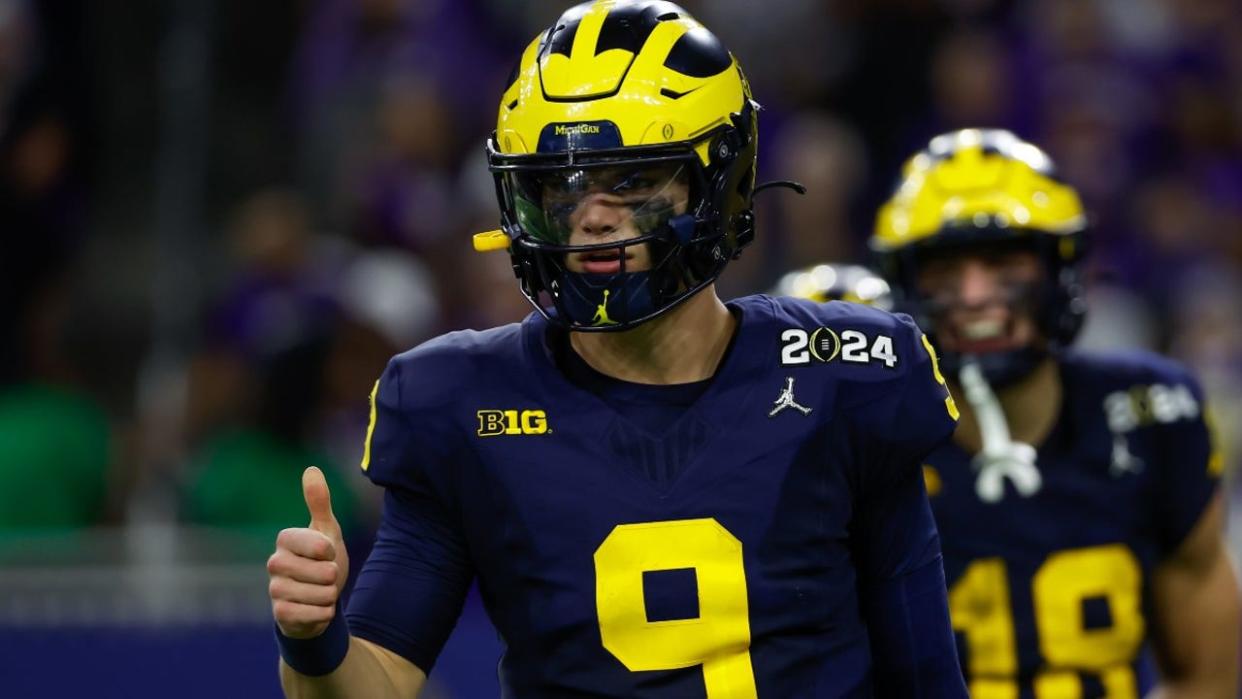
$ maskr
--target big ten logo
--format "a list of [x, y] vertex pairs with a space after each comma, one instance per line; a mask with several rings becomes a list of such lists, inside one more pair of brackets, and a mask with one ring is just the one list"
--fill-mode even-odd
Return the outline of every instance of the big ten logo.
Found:
[[532, 435], [545, 434], [550, 432], [545, 411], [541, 410], [477, 410], [479, 425], [477, 434], [482, 437], [504, 435]]
[[1104, 408], [1110, 429], [1115, 434], [1126, 433], [1138, 427], [1158, 423], [1169, 423], [1197, 417], [1200, 413], [1200, 405], [1186, 385], [1172, 385], [1157, 384], [1132, 386], [1129, 390], [1115, 392], [1105, 397]]

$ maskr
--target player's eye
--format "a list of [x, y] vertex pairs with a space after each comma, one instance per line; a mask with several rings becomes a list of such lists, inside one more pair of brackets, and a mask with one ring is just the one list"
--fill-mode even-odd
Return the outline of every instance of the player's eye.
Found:
[[986, 260], [989, 265], [1003, 280], [1030, 281], [1041, 275], [1041, 269], [1037, 261], [1031, 253], [1017, 252], [1010, 252], [995, 255]]
[[635, 210], [633, 214], [633, 219], [636, 227], [643, 233], [649, 233], [669, 219], [674, 214], [674, 203], [664, 196], [658, 196], [649, 200]]
[[612, 188], [614, 192], [624, 194], [645, 191], [653, 189], [658, 185], [654, 178], [640, 174], [625, 177]]
[[567, 219], [574, 211], [577, 207], [577, 201], [561, 200], [551, 202], [546, 202], [544, 208], [549, 216], [556, 219]]
[[925, 292], [936, 292], [943, 291], [952, 285], [958, 273], [960, 266], [953, 260], [940, 258], [926, 261], [921, 267], [919, 275], [919, 284]]
[[575, 198], [588, 189], [590, 183], [585, 173], [581, 172], [559, 173], [544, 175], [540, 182], [540, 186], [545, 200], [552, 199], [562, 199]]

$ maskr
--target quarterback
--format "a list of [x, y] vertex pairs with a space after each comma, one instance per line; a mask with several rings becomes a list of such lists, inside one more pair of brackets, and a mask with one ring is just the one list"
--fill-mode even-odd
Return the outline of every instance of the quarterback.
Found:
[[920, 471], [925, 455], [954, 431], [956, 411], [929, 344], [910, 319], [862, 306], [754, 296], [723, 304], [713, 281], [753, 238], [757, 108], [737, 62], [711, 33], [671, 2], [602, 2], [572, 7], [527, 47], [504, 92], [488, 153], [501, 211], [501, 229], [474, 238], [480, 251], [506, 251], [534, 312], [521, 324], [445, 335], [395, 357], [376, 383], [361, 468], [386, 493], [382, 524], [345, 611], [337, 607], [348, 563], [321, 473], [309, 468], [302, 482], [312, 523], [282, 532], [268, 566], [284, 690], [290, 697], [411, 697], [421, 690], [475, 580], [506, 649], [498, 671], [505, 696], [751, 699], [758, 697], [965, 697], [950, 623], [938, 539]]
[[972, 696], [978, 699], [1050, 699], [1179, 697], [1234, 699], [1238, 696], [1239, 606], [1237, 583], [1222, 541], [1223, 504], [1218, 483], [1222, 461], [1212, 450], [1202, 390], [1186, 369], [1165, 358], [1139, 352], [1088, 354], [1068, 348], [1085, 314], [1080, 266], [1086, 220], [1076, 191], [1057, 178], [1046, 153], [1006, 131], [969, 129], [942, 135], [909, 161], [894, 195], [879, 212], [872, 242], [896, 295], [896, 304], [928, 328], [943, 355], [941, 366], [961, 403], [961, 419], [953, 439], [928, 455], [923, 468], [943, 542], [952, 622]]

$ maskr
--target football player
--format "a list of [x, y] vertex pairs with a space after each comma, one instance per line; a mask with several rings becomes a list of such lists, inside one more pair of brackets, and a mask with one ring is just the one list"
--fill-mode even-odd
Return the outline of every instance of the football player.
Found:
[[860, 265], [829, 263], [821, 263], [785, 274], [770, 293], [776, 296], [790, 296], [807, 299], [820, 303], [831, 301], [843, 301], [868, 305], [890, 311], [892, 307], [892, 295], [888, 282], [872, 270]]
[[1077, 193], [1056, 177], [1047, 154], [1003, 130], [962, 130], [937, 137], [905, 165], [899, 187], [879, 212], [872, 244], [897, 295], [897, 308], [911, 312], [932, 334], [962, 415], [953, 439], [926, 458], [925, 475], [943, 542], [952, 621], [972, 695], [977, 699], [1051, 699], [1165, 697], [1238, 697], [1239, 596], [1222, 537], [1221, 461], [1210, 445], [1202, 391], [1184, 367], [1162, 357], [1136, 352], [1089, 356], [1069, 348], [1085, 312], [1081, 271], [1086, 221]]
[[445, 335], [394, 358], [375, 386], [362, 470], [385, 490], [385, 509], [376, 542], [356, 581], [346, 614], [336, 608], [347, 562], [321, 473], [308, 469], [303, 483], [312, 525], [282, 532], [268, 567], [286, 693], [295, 697], [413, 697], [431, 670], [474, 579], [506, 648], [498, 671], [505, 697], [965, 697], [949, 620], [939, 546], [920, 468], [924, 456], [953, 431], [955, 410], [926, 340], [910, 320], [863, 306], [754, 296], [722, 304], [712, 283], [753, 237], [757, 109], [738, 64], [713, 34], [672, 3], [607, 1], [572, 7], [528, 46], [506, 87], [487, 154], [496, 182], [503, 228], [475, 238], [479, 250], [506, 250], [534, 311], [522, 324]]

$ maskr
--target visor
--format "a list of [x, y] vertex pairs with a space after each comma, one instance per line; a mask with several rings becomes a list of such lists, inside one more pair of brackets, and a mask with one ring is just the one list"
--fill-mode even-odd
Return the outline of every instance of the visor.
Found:
[[506, 187], [512, 193], [515, 216], [522, 230], [537, 242], [555, 246], [573, 246], [592, 245], [615, 240], [619, 242], [662, 231], [672, 217], [688, 212], [694, 196], [691, 190], [692, 177], [685, 163], [670, 162], [651, 165], [609, 165], [541, 171], [509, 171], [502, 175]]

